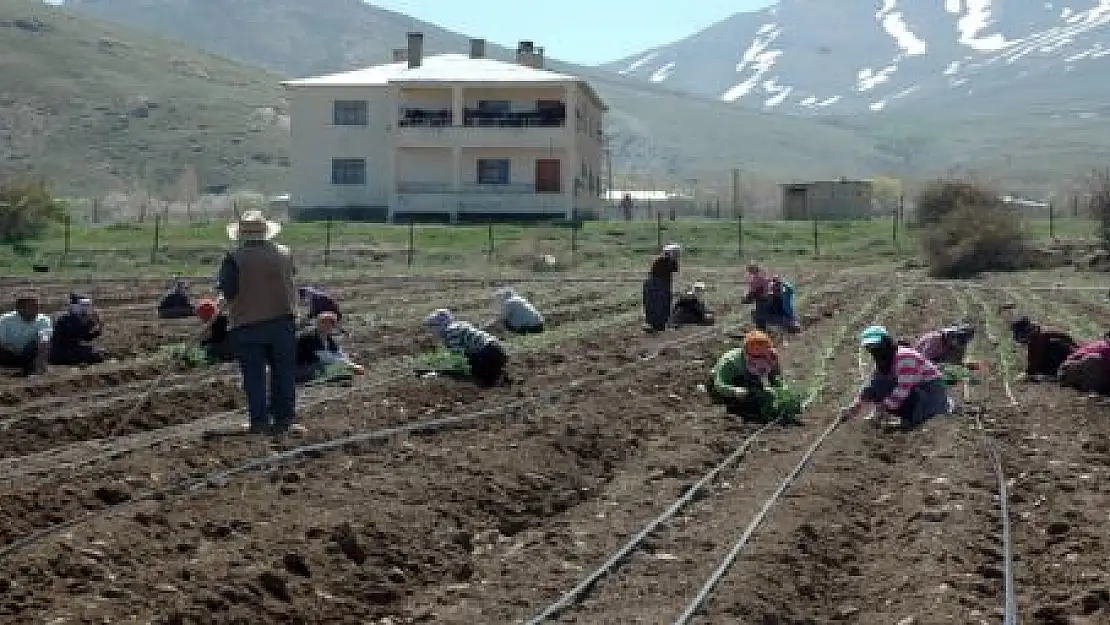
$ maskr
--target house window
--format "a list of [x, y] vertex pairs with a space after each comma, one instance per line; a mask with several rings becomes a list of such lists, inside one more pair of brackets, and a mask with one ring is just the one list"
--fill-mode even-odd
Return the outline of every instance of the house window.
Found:
[[366, 185], [366, 164], [365, 159], [359, 158], [337, 158], [332, 160], [332, 185]]
[[506, 100], [483, 100], [478, 102], [478, 110], [481, 115], [485, 117], [506, 117], [511, 113], [512, 109], [511, 102]]
[[536, 193], [552, 193], [556, 194], [561, 193], [561, 161], [558, 159], [537, 159], [535, 170], [535, 189]]
[[368, 102], [364, 100], [338, 100], [333, 102], [333, 125], [338, 126], [368, 126]]
[[510, 163], [509, 159], [477, 159], [477, 183], [488, 185], [504, 185], [509, 184], [510, 178]]

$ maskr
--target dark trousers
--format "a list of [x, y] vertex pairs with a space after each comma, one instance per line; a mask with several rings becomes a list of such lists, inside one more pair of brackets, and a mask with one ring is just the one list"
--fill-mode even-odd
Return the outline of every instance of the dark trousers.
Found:
[[[229, 333], [228, 339], [240, 364], [251, 427], [264, 428], [272, 425], [279, 429], [286, 428], [295, 421], [296, 376], [296, 333], [294, 316], [286, 317], [232, 329]], [[267, 393], [266, 370], [269, 366], [269, 388]]]
[[507, 360], [507, 356], [502, 346], [496, 343], [492, 343], [467, 356], [472, 375], [478, 386], [489, 387], [497, 385], [502, 379]]
[[39, 343], [33, 342], [18, 352], [9, 351], [9, 350], [0, 346], [0, 367], [19, 369], [24, 375], [29, 375], [33, 373], [38, 355]]
[[652, 330], [661, 331], [666, 329], [672, 310], [672, 295], [669, 284], [661, 279], [652, 277], [644, 281], [643, 288], [643, 303], [646, 323]]
[[161, 319], [182, 319], [194, 317], [195, 312], [191, 305], [187, 307], [180, 307], [158, 308], [158, 317]]
[[91, 344], [84, 343], [66, 345], [52, 344], [49, 361], [51, 365], [70, 366], [96, 364], [104, 362], [105, 358], [103, 352]]
[[544, 325], [541, 324], [536, 326], [529, 326], [518, 328], [508, 328], [513, 332], [517, 334], [524, 335], [544, 333], [545, 329]]

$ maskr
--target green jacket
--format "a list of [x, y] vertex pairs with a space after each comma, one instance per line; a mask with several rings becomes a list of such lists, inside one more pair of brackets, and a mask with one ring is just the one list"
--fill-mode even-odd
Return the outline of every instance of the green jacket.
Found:
[[[728, 394], [732, 388], [741, 387], [751, 390], [765, 390], [765, 385], [763, 379], [748, 370], [743, 348], [734, 348], [721, 356], [713, 368], [711, 376], [714, 390], [719, 394]], [[767, 377], [767, 381], [774, 386], [782, 385], [782, 374], [781, 369], [777, 362], [777, 351], [776, 354], [776, 365]]]

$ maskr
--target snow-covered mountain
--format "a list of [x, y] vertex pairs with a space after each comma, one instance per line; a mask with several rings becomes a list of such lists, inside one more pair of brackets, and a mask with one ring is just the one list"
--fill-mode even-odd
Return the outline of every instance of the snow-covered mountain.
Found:
[[676, 89], [745, 105], [792, 112], [851, 113], [944, 104], [979, 108], [1012, 102], [1015, 97], [1037, 103], [1048, 98], [1067, 98], [1059, 89], [1074, 86], [1088, 96], [1094, 88], [1110, 96], [1110, 80], [1091, 85], [1089, 78], [1110, 75], [1110, 27], [1110, 0], [783, 0], [761, 11], [738, 14], [687, 38], [605, 65], [606, 69]]

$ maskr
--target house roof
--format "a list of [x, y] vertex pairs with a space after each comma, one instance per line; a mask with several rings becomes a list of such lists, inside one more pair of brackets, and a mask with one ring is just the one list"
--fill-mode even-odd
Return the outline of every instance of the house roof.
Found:
[[455, 83], [459, 82], [550, 83], [574, 82], [583, 85], [590, 94], [602, 107], [607, 108], [589, 84], [580, 77], [488, 58], [475, 59], [463, 54], [439, 54], [425, 57], [419, 67], [409, 68], [407, 61], [378, 65], [344, 72], [284, 81], [280, 84], [289, 87], [331, 86], [336, 87], [383, 86], [395, 83], [423, 83], [434, 82]]
[[364, 86], [385, 85], [396, 82], [556, 82], [579, 81], [578, 77], [487, 58], [474, 59], [462, 54], [444, 54], [425, 57], [419, 67], [409, 68], [406, 61], [373, 66], [351, 71], [287, 81], [282, 83], [288, 86]]

